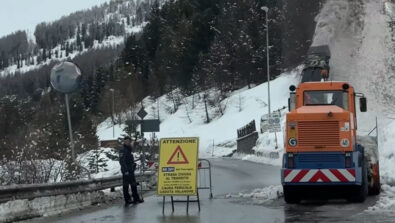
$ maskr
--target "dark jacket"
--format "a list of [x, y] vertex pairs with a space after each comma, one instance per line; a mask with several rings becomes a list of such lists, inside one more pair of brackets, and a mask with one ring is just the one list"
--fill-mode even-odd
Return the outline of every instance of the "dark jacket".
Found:
[[135, 168], [134, 157], [132, 153], [132, 148], [129, 146], [123, 145], [123, 147], [120, 151], [120, 157], [119, 161], [120, 161], [121, 170], [122, 174], [125, 174], [125, 172], [129, 172], [129, 174], [135, 173], [134, 172]]

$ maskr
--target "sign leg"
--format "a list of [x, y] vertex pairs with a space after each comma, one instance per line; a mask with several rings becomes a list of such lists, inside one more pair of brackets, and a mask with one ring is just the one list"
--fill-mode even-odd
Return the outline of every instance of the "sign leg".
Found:
[[174, 201], [173, 196], [171, 196], [172, 210], [173, 214], [174, 212]]
[[162, 213], [164, 216], [165, 206], [165, 196], [163, 196], [162, 209]]
[[187, 204], [186, 211], [188, 215], [189, 213], [189, 196], [187, 196]]
[[198, 207], [199, 213], [200, 211], [200, 198], [198, 190], [197, 193], [197, 197]]

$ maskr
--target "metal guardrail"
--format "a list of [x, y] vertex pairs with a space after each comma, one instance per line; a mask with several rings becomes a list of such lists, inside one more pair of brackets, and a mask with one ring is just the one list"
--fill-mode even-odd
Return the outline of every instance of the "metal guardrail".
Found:
[[[10, 186], [0, 186], [0, 203], [6, 202], [11, 200], [22, 199], [32, 199], [40, 197], [44, 197], [60, 195], [71, 194], [83, 192], [89, 192], [107, 189], [122, 186], [122, 176], [116, 176], [112, 177], [109, 177], [97, 179], [84, 180], [80, 180], [65, 182], [45, 184], [16, 185]], [[155, 175], [155, 172], [144, 172], [144, 174], [138, 173], [136, 175], [136, 180], [139, 182], [147, 181], [151, 176]]]
[[256, 129], [255, 120], [252, 121], [246, 125], [241, 128], [237, 129], [237, 134], [238, 138], [241, 138], [250, 134], [256, 131]]

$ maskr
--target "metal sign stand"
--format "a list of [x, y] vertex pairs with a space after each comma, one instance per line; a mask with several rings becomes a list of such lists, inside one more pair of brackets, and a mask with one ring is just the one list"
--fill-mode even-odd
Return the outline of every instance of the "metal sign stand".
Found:
[[[197, 202], [198, 204], [198, 209], [199, 213], [201, 209], [200, 205], [200, 201], [199, 192], [197, 189], [197, 195], [196, 193], [197, 199], [195, 200], [190, 200], [190, 195], [187, 195], [187, 200], [174, 200], [174, 197], [170, 195], [172, 208], [172, 212], [173, 214], [175, 209], [174, 207], [174, 203], [177, 203], [186, 202], [186, 213], [189, 214], [189, 203], [192, 202]], [[162, 213], [164, 216], [165, 212], [165, 197], [167, 196], [163, 196], [162, 209]]]

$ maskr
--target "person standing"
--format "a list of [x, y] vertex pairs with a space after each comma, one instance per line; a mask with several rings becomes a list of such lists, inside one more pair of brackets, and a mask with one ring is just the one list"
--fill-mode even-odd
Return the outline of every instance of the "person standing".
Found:
[[[126, 136], [124, 139], [123, 143], [123, 147], [120, 152], [120, 162], [121, 170], [123, 177], [123, 193], [125, 201], [125, 205], [131, 204], [133, 203], [135, 204], [144, 202], [144, 200], [140, 199], [140, 197], [137, 190], [137, 183], [135, 177], [134, 170], [135, 172], [136, 165], [134, 161], [134, 157], [132, 153], [132, 144], [131, 146], [132, 141], [130, 137]], [[129, 186], [131, 187], [133, 201], [132, 202], [131, 197], [129, 193]]]

